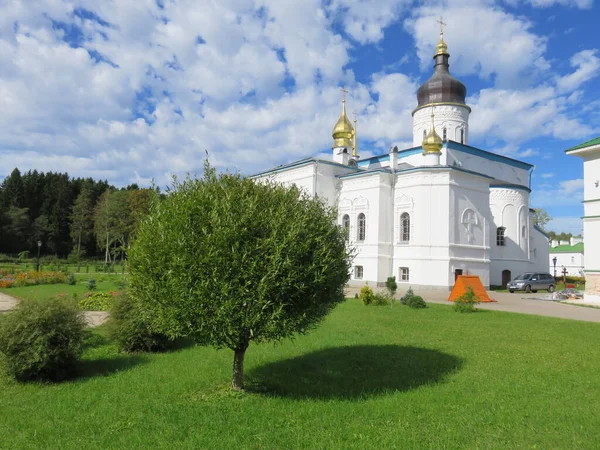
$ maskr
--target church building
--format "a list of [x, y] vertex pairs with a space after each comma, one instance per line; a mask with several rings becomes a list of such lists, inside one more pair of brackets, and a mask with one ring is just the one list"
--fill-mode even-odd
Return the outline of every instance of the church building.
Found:
[[371, 286], [383, 285], [388, 277], [395, 276], [399, 284], [444, 289], [452, 287], [457, 274], [478, 275], [484, 286], [503, 285], [522, 272], [548, 271], [548, 237], [534, 225], [530, 202], [532, 165], [469, 145], [469, 116], [472, 110], [465, 102], [467, 91], [465, 86], [449, 73], [449, 53], [441, 31], [434, 58], [434, 74], [417, 91], [417, 105], [413, 112], [413, 147], [400, 149], [394, 146], [388, 153], [361, 159], [357, 151], [355, 127], [347, 117], [345, 99], [342, 104], [342, 113], [333, 130], [332, 160], [308, 158], [253, 175], [256, 180], [268, 179], [285, 184], [295, 184], [310, 194], [318, 196], [337, 209], [339, 224], [347, 230], [350, 245], [356, 249], [350, 284], [359, 286], [368, 281]]

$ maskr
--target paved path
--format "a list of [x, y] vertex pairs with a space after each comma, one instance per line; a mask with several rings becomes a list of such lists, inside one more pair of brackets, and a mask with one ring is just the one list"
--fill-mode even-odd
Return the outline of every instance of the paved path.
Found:
[[[108, 318], [108, 312], [100, 311], [84, 311], [84, 317], [86, 322], [89, 327], [96, 327], [103, 324]], [[16, 306], [18, 300], [4, 293], [0, 293], [0, 313], [6, 312], [10, 310]]]
[[[553, 317], [593, 322], [600, 322], [600, 309], [579, 306], [551, 300], [551, 295], [544, 293], [531, 294], [523, 293], [513, 293], [515, 294], [488, 291], [489, 296], [497, 302], [491, 303], [479, 303], [478, 308], [490, 310], [502, 311]], [[419, 290], [414, 293], [421, 296], [428, 302], [451, 305], [453, 304], [447, 301], [449, 295], [449, 291], [430, 290], [432, 291]], [[352, 296], [360, 290], [356, 288], [348, 288], [347, 295]], [[397, 293], [396, 297], [401, 297], [405, 291], [399, 289]]]

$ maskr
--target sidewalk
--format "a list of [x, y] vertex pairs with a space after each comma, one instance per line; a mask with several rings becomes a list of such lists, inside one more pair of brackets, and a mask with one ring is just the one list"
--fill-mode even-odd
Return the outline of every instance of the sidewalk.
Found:
[[[514, 292], [514, 294], [491, 291], [488, 291], [489, 296], [497, 302], [491, 303], [480, 303], [477, 307], [483, 309], [537, 315], [592, 322], [600, 322], [600, 309], [563, 303], [550, 300], [550, 296], [545, 293], [530, 294]], [[432, 290], [417, 290], [414, 294], [422, 296], [425, 301], [431, 303], [445, 304], [450, 306], [453, 303], [447, 301], [450, 291]], [[354, 297], [355, 293], [359, 293], [360, 288], [348, 288], [345, 294], [349, 297]], [[405, 293], [406, 289], [399, 289], [395, 297], [399, 299]]]

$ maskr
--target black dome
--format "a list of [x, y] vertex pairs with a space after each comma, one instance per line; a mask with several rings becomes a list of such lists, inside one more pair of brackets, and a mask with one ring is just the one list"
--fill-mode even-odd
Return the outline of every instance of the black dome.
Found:
[[420, 86], [417, 92], [418, 103], [418, 107], [433, 103], [444, 103], [449, 102], [454, 103], [465, 104], [465, 100], [467, 92], [465, 85], [455, 78], [450, 75], [448, 61], [449, 57], [449, 53], [442, 53], [434, 56], [435, 63], [434, 66], [434, 73], [430, 79]]

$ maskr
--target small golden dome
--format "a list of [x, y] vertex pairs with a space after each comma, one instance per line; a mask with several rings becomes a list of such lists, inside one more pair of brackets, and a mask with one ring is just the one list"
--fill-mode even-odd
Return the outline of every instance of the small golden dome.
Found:
[[433, 120], [434, 116], [432, 113], [432, 127], [428, 134], [424, 138], [422, 142], [422, 146], [424, 154], [440, 153], [441, 149], [443, 146], [443, 142], [440, 136], [436, 133]]
[[333, 148], [343, 147], [347, 147], [349, 149], [353, 149], [353, 144], [354, 128], [351, 123], [346, 114], [345, 100], [343, 100], [342, 114], [333, 129], [332, 135], [334, 140]]
[[440, 39], [437, 45], [436, 46], [436, 55], [445, 54], [447, 54], [448, 47], [444, 40], [443, 41], [443, 36], [441, 33], [440, 38]]

